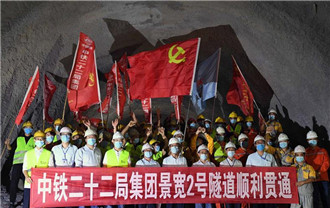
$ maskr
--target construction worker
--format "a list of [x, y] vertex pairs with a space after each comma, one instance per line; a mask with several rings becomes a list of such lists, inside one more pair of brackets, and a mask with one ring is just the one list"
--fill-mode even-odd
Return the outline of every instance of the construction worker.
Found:
[[243, 165], [244, 167], [246, 163], [246, 161], [249, 155], [253, 153], [253, 151], [252, 150], [248, 148], [249, 141], [249, 137], [245, 134], [241, 133], [238, 138], [238, 140], [240, 147], [236, 150], [235, 155], [234, 154], [235, 159], [240, 160]]
[[96, 148], [96, 143], [97, 133], [93, 130], [89, 128], [85, 131], [85, 139], [86, 145], [80, 148], [76, 151], [75, 160], [75, 167], [100, 167], [102, 155], [100, 150], [97, 146]]
[[72, 134], [71, 144], [75, 145], [78, 149], [82, 147], [83, 145], [83, 133], [81, 131], [77, 130], [75, 130]]
[[107, 151], [104, 157], [103, 162], [103, 166], [106, 167], [129, 167], [131, 166], [131, 162], [130, 153], [126, 150], [123, 149], [123, 146], [124, 136], [118, 131], [114, 133], [112, 140], [112, 142], [114, 146], [114, 148]]
[[227, 156], [224, 150], [226, 144], [225, 139], [225, 129], [222, 127], [218, 127], [216, 130], [217, 133], [215, 138], [216, 142], [214, 144], [214, 159], [219, 163], [225, 160], [226, 156]]
[[241, 124], [237, 123], [237, 117], [238, 117], [236, 112], [231, 112], [229, 115], [230, 124], [227, 125], [226, 129], [229, 134], [230, 138], [230, 141], [237, 145], [237, 139], [242, 130], [242, 128]]
[[225, 129], [226, 127], [226, 122], [222, 117], [218, 117], [216, 118], [214, 124], [215, 122], [215, 129], [218, 129], [216, 128], [221, 127]]
[[247, 141], [249, 142], [248, 145], [248, 149], [252, 149], [254, 145], [253, 143], [254, 139], [258, 134], [257, 129], [256, 131], [253, 127], [254, 120], [252, 116], [247, 116], [245, 119], [245, 124], [243, 130], [244, 134], [248, 136], [249, 140]]
[[256, 148], [257, 151], [256, 152], [249, 155], [247, 159], [246, 166], [247, 167], [253, 166], [266, 167], [277, 167], [277, 165], [275, 159], [272, 154], [265, 152], [265, 139], [261, 135], [257, 135], [254, 140], [254, 144]]
[[290, 167], [294, 162], [294, 152], [289, 146], [289, 139], [287, 135], [283, 133], [281, 133], [278, 137], [279, 148], [275, 148], [271, 146], [267, 145], [266, 146], [265, 150], [269, 153], [274, 155], [276, 160], [280, 167], [281, 166]]
[[[136, 163], [141, 157], [142, 144], [140, 138], [137, 136], [139, 135], [132, 135], [126, 143], [125, 146], [125, 150], [129, 152], [131, 158], [131, 162], [133, 168], [134, 167]], [[147, 138], [151, 135], [151, 131], [148, 127], [146, 131], [147, 137], [145, 138]]]
[[55, 142], [53, 142], [54, 140], [55, 134], [55, 130], [52, 127], [46, 128], [44, 132], [46, 136], [45, 145], [45, 149], [49, 150], [50, 152], [52, 148], [56, 145], [60, 144], [60, 142], [59, 141]]
[[309, 146], [306, 150], [306, 152], [305, 159], [307, 163], [313, 167], [316, 172], [316, 180], [313, 184], [314, 188], [314, 194], [313, 198], [314, 202], [314, 207], [319, 207], [319, 198], [321, 198], [321, 202], [323, 206], [324, 207], [328, 207], [330, 206], [329, 199], [328, 187], [329, 179], [328, 175], [329, 163], [329, 156], [326, 149], [322, 148], [317, 145], [318, 143], [318, 137], [317, 133], [313, 131], [309, 131], [306, 136]]
[[24, 176], [25, 176], [24, 191], [23, 202], [23, 208], [28, 208], [30, 203], [30, 193], [31, 183], [34, 183], [33, 182], [31, 178], [31, 168], [43, 168], [52, 167], [54, 166], [53, 157], [52, 153], [44, 148], [43, 147], [45, 143], [45, 134], [41, 130], [37, 130], [39, 131], [35, 132], [34, 137], [35, 148], [33, 149], [28, 150], [24, 156], [23, 168], [22, 168]]
[[54, 141], [52, 142], [58, 142], [56, 141], [60, 140], [60, 130], [63, 126], [64, 121], [60, 118], [57, 118], [54, 122], [55, 134], [56, 134], [54, 138]]
[[52, 150], [51, 150], [54, 156], [54, 163], [55, 167], [74, 167], [75, 157], [76, 151], [79, 149], [74, 145], [70, 144], [70, 140], [72, 133], [71, 129], [68, 127], [65, 127], [61, 128], [60, 133], [62, 143], [53, 147]]
[[298, 186], [299, 202], [299, 204], [291, 204], [291, 208], [313, 208], [313, 187], [312, 182], [314, 182], [316, 178], [316, 174], [315, 171], [311, 165], [307, 164], [304, 158], [305, 156], [305, 152], [306, 152], [304, 147], [300, 145], [299, 145], [295, 147], [294, 151], [296, 163], [291, 166], [296, 167], [297, 175], [297, 181], [299, 181], [295, 184]]
[[142, 148], [143, 158], [136, 163], [136, 167], [143, 167], [147, 166], [148, 167], [160, 167], [160, 164], [156, 161], [152, 159], [153, 153], [153, 148], [149, 143], [145, 143]]
[[197, 124], [200, 126], [198, 127], [203, 127], [204, 126], [204, 122], [205, 118], [204, 115], [200, 114], [199, 116], [198, 114], [197, 120], [196, 118]]
[[[269, 113], [268, 111], [268, 116], [269, 120], [266, 123], [266, 128], [265, 137], [266, 141], [270, 146], [274, 146], [275, 144], [275, 142], [279, 134], [283, 132], [282, 126], [277, 119], [277, 111], [274, 109], [270, 109]], [[264, 125], [261, 128], [261, 132], [263, 132], [265, 128]]]
[[27, 121], [23, 123], [22, 127], [23, 131], [12, 144], [10, 144], [10, 138], [6, 139], [5, 143], [7, 150], [11, 151], [15, 151], [13, 161], [11, 177], [10, 186], [10, 208], [15, 208], [16, 196], [18, 189], [19, 178], [20, 180], [21, 178], [24, 182], [24, 177], [22, 173], [22, 170], [24, 155], [27, 151], [33, 149], [35, 145], [33, 135], [32, 136], [33, 127], [32, 123], [29, 121]]
[[213, 138], [207, 133], [205, 128], [203, 127], [199, 127], [196, 132], [194, 136], [192, 137], [190, 145], [190, 149], [192, 153], [192, 155], [188, 158], [188, 161], [192, 161], [188, 163], [191, 164], [196, 161], [197, 161], [199, 157], [198, 156], [196, 153], [197, 148], [201, 145], [203, 144], [207, 146], [210, 154], [212, 155], [213, 154], [214, 144]]
[[244, 118], [242, 116], [238, 116], [237, 119], [237, 123], [241, 125], [242, 126], [243, 126]]
[[206, 130], [206, 131], [213, 139], [215, 136], [215, 132], [213, 136], [212, 133], [213, 135], [212, 122], [210, 119], [205, 119], [204, 122], [204, 126]]

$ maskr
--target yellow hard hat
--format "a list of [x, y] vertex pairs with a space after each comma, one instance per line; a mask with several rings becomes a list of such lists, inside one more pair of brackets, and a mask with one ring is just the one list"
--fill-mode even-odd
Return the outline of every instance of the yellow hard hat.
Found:
[[73, 129], [72, 125], [70, 124], [65, 125], [71, 129]]
[[47, 134], [45, 133], [51, 132], [55, 133], [55, 130], [51, 127], [49, 127], [45, 129], [44, 133]]
[[45, 133], [43, 131], [39, 130], [34, 133], [34, 138], [39, 137], [45, 138]]
[[171, 135], [175, 135], [173, 134], [178, 130], [173, 130], [171, 133]]
[[232, 111], [229, 115], [229, 118], [237, 118], [237, 113], [233, 111], [233, 113]]
[[254, 121], [252, 116], [248, 116], [245, 118], [245, 122], [253, 122]]
[[83, 135], [82, 132], [81, 132], [77, 130], [76, 130], [72, 133], [72, 137], [76, 136], [77, 135]]
[[119, 124], [118, 126], [118, 130], [121, 131], [124, 127], [124, 125], [123, 124]]
[[223, 118], [219, 117], [218, 116], [215, 120], [215, 123], [225, 123], [225, 120]]
[[153, 139], [149, 141], [149, 144], [152, 145], [156, 143], [157, 142], [159, 142], [155, 139]]
[[63, 122], [64, 121], [60, 118], [59, 118], [54, 121], [54, 125], [61, 125]]
[[205, 118], [201, 113], [199, 116], [198, 114], [197, 120], [201, 119], [205, 119]]
[[237, 122], [241, 122], [245, 120], [244, 119], [242, 116], [238, 116], [237, 118]]
[[27, 122], [24, 122], [22, 127], [25, 128], [25, 127], [29, 127], [33, 128], [33, 126], [31, 122], [29, 121], [25, 121]]

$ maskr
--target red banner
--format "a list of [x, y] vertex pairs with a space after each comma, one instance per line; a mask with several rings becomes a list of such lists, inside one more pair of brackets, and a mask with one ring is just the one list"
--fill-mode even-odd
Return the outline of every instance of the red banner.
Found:
[[177, 96], [171, 96], [171, 103], [174, 105], [175, 113], [177, 121], [180, 121], [181, 115], [181, 107], [183, 96], [179, 96], [175, 95]]
[[44, 103], [43, 116], [43, 120], [48, 121], [46, 122], [51, 123], [53, 122], [53, 118], [50, 117], [48, 113], [49, 108], [50, 104], [51, 101], [54, 93], [55, 93], [56, 89], [56, 87], [46, 75], [44, 77], [44, 89], [43, 93]]
[[124, 89], [122, 80], [119, 69], [118, 68], [117, 62], [115, 62], [115, 66], [112, 70], [115, 78], [115, 82], [117, 86], [117, 106], [117, 114], [119, 118], [123, 118], [124, 106], [125, 106], [126, 98], [126, 97], [124, 93]]
[[152, 168], [148, 167], [138, 168], [93, 168], [32, 168], [32, 180], [30, 200], [30, 207], [54, 207], [106, 205], [178, 203], [268, 203], [282, 204], [298, 203], [298, 196], [296, 184], [296, 171], [294, 167], [251, 167], [247, 168], [225, 167], [172, 167]]
[[156, 98], [167, 97], [174, 95], [191, 95], [199, 48], [200, 39], [198, 38], [189, 40], [165, 45], [155, 50], [151, 51], [142, 52], [133, 56], [128, 57], [129, 63], [131, 68], [128, 71], [130, 82], [130, 95], [132, 99]]
[[128, 63], [127, 54], [125, 53], [121, 58], [118, 63], [118, 67], [120, 70], [124, 75], [125, 85], [126, 93], [128, 97], [128, 98], [131, 102], [131, 100], [129, 92], [129, 78], [127, 70]]
[[244, 114], [244, 115], [249, 116], [247, 115], [253, 116], [254, 110], [253, 102], [254, 98], [252, 93], [236, 62], [236, 61], [232, 55], [233, 69], [233, 79], [229, 90], [226, 96], [227, 102], [229, 104], [233, 104], [239, 106]]
[[259, 126], [260, 129], [265, 123], [266, 125], [266, 123], [263, 116], [262, 115], [260, 111], [258, 111]]
[[146, 98], [142, 100], [141, 99], [142, 108], [144, 112], [145, 116], [145, 121], [148, 123], [152, 124], [152, 105], [151, 98]]
[[15, 123], [17, 126], [21, 124], [22, 120], [23, 117], [29, 107], [34, 99], [39, 85], [39, 76], [40, 78], [39, 70], [38, 66], [37, 66], [33, 76], [31, 77], [29, 81], [29, 85], [23, 101], [19, 112], [15, 120]]
[[67, 85], [68, 95], [68, 103], [71, 111], [75, 112], [84, 110], [88, 108], [93, 105], [101, 102], [98, 77], [96, 64], [95, 49], [95, 44], [93, 40], [83, 33], [80, 33], [80, 37], [74, 59], [74, 61], [70, 75], [68, 79]]
[[[114, 82], [114, 76], [113, 71], [112, 71], [115, 66], [115, 64], [113, 64], [113, 66], [110, 72], [106, 74], [107, 81], [106, 90], [106, 96], [101, 105], [102, 107], [102, 113], [108, 113], [111, 106], [112, 94], [113, 94]], [[98, 111], [99, 112], [101, 112], [100, 108]]]

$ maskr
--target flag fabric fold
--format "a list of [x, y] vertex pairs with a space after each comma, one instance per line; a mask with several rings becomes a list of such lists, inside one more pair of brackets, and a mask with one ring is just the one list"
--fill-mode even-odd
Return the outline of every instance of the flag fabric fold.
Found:
[[128, 63], [127, 54], [125, 53], [118, 62], [118, 66], [119, 70], [123, 73], [124, 77], [125, 85], [126, 94], [129, 101], [132, 101], [130, 97], [129, 88], [129, 76], [127, 71]]
[[151, 98], [146, 98], [141, 100], [142, 108], [144, 112], [145, 116], [145, 121], [148, 123], [152, 124], [152, 105]]
[[43, 95], [44, 103], [43, 116], [43, 120], [48, 121], [46, 122], [51, 123], [53, 122], [53, 118], [50, 117], [48, 113], [49, 108], [50, 104], [51, 101], [54, 94], [56, 90], [56, 87], [50, 79], [45, 75], [44, 76], [44, 88]]
[[[108, 113], [111, 106], [112, 96], [115, 82], [114, 77], [113, 69], [115, 66], [115, 64], [113, 64], [112, 68], [109, 73], [105, 74], [107, 80], [106, 87], [106, 96], [103, 101], [101, 105], [102, 109], [102, 113]], [[98, 112], [101, 112], [101, 110], [99, 107]]]
[[117, 87], [116, 86], [117, 104], [116, 111], [119, 118], [123, 118], [124, 106], [125, 106], [126, 98], [124, 91], [124, 88], [120, 72], [118, 66], [117, 62], [115, 62], [115, 66], [112, 70], [113, 73], [115, 78], [115, 82]]

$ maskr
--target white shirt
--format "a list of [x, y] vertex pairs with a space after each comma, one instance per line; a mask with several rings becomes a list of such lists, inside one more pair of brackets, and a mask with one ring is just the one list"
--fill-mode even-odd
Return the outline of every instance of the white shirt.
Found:
[[233, 159], [233, 160], [228, 159], [230, 158], [226, 158], [225, 160], [221, 162], [219, 166], [222, 167], [243, 167], [243, 166], [240, 160], [238, 160], [234, 158]]
[[[104, 156], [103, 160], [103, 164], [108, 164], [108, 156], [107, 158], [108, 151], [107, 151]], [[115, 152], [117, 157], [117, 161], [119, 161], [120, 155], [122, 151], [122, 149], [119, 151], [118, 151], [114, 149], [113, 149]], [[128, 159], [128, 164], [131, 164], [131, 160], [129, 156]]]
[[155, 161], [152, 159], [149, 161], [144, 158], [138, 161], [137, 162], [135, 166], [136, 167], [140, 167], [138, 166], [143, 167], [147, 166], [150, 167], [160, 167], [160, 164], [156, 161]]
[[100, 167], [102, 155], [100, 149], [96, 147], [92, 148], [94, 149], [88, 149], [90, 148], [86, 145], [77, 150], [76, 152], [75, 159], [75, 166], [78, 167]]
[[163, 167], [171, 167], [175, 166], [180, 167], [188, 167], [187, 163], [186, 158], [180, 155], [179, 154], [178, 158], [175, 158], [171, 155], [167, 157], [163, 160]]
[[204, 163], [200, 160], [198, 161], [194, 163], [193, 163], [192, 167], [204, 166], [211, 167], [216, 167], [215, 164], [209, 161], [207, 161]]
[[78, 149], [75, 145], [69, 144], [70, 145], [66, 148], [63, 147], [62, 144], [60, 144], [55, 146], [54, 146], [51, 151], [53, 152], [54, 156], [54, 163], [56, 167], [74, 167], [75, 157], [76, 152]]
[[264, 152], [262, 156], [259, 155], [258, 152], [257, 152], [250, 154], [247, 159], [246, 166], [251, 166], [268, 167], [277, 167], [277, 165], [275, 159], [271, 154]]
[[[28, 171], [32, 171], [29, 169], [28, 170], [27, 163], [28, 163], [27, 154], [24, 155], [23, 167], [22, 169], [24, 174], [24, 170]], [[37, 161], [39, 160], [41, 154], [44, 149], [45, 148], [39, 149], [38, 150], [35, 146], [35, 153]], [[53, 155], [52, 153], [51, 153], [48, 165], [49, 167], [53, 167], [54, 166]], [[32, 186], [29, 184], [25, 184], [24, 182], [24, 188], [29, 188]]]

